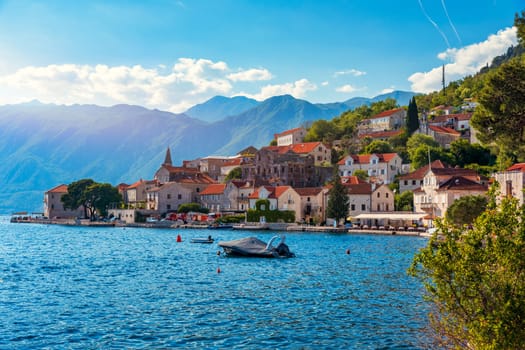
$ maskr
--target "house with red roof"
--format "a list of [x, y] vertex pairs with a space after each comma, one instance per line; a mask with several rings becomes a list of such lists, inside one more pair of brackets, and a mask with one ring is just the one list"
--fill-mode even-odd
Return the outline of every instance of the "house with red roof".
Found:
[[227, 184], [222, 183], [218, 184], [211, 184], [206, 187], [200, 194], [200, 202], [203, 207], [207, 208], [211, 212], [220, 212], [226, 210], [231, 210], [231, 204], [228, 198], [225, 193], [226, 185]]
[[65, 209], [63, 204], [61, 200], [62, 196], [68, 193], [68, 186], [64, 184], [61, 184], [49, 190], [44, 193], [44, 216], [48, 218], [75, 218], [84, 216], [83, 206], [76, 210]]
[[249, 196], [255, 191], [255, 187], [253, 182], [242, 180], [232, 180], [227, 182], [225, 188], [224, 192], [229, 201], [231, 210], [236, 211], [245, 211], [249, 209]]
[[509, 197], [518, 198], [520, 205], [524, 205], [524, 194], [523, 190], [525, 189], [525, 163], [517, 163], [506, 169], [505, 171], [494, 174], [494, 180], [498, 182], [499, 186], [499, 201], [504, 197]]
[[382, 112], [370, 118], [361, 121], [358, 126], [358, 135], [365, 134], [370, 134], [370, 133], [387, 131], [400, 129], [404, 125], [407, 113], [403, 107], [394, 109]]
[[127, 199], [126, 205], [127, 204], [133, 208], [145, 208], [146, 204], [148, 200], [147, 192], [151, 189], [158, 186], [158, 182], [155, 180], [146, 180], [140, 179], [126, 188], [126, 195], [122, 197]]
[[300, 195], [290, 186], [262, 186], [255, 189], [255, 190], [249, 197], [250, 209], [256, 209], [256, 202], [261, 199], [267, 199], [269, 202], [269, 210], [279, 210], [283, 211], [285, 210], [294, 211], [296, 216], [296, 220], [301, 217]]
[[[402, 193], [406, 191], [413, 191], [419, 188], [423, 185], [423, 181], [424, 177], [428, 171], [429, 166], [428, 164], [414, 171], [399, 177], [399, 192]], [[435, 160], [430, 164], [430, 168], [434, 169], [441, 168], [450, 168], [450, 166], [444, 163], [440, 160]]]
[[277, 146], [286, 146], [295, 144], [299, 143], [303, 143], [305, 137], [307, 132], [305, 128], [301, 127], [296, 128], [282, 132], [278, 134], [274, 134], [274, 137], [277, 142]]
[[432, 137], [439, 143], [441, 147], [446, 148], [450, 148], [451, 143], [461, 138], [461, 133], [453, 129], [446, 127], [437, 126], [429, 125], [428, 128], [428, 135]]
[[167, 182], [151, 188], [147, 192], [147, 205], [146, 209], [157, 212], [158, 215], [162, 215], [166, 213], [176, 211], [180, 205], [197, 201], [193, 201], [193, 193], [192, 189], [177, 182]]
[[356, 170], [364, 170], [373, 181], [387, 184], [393, 182], [396, 175], [400, 174], [402, 169], [402, 158], [396, 153], [386, 153], [382, 154], [373, 154], [349, 155], [343, 158], [337, 163], [341, 177], [354, 175]]
[[219, 183], [220, 182], [224, 182], [224, 181], [230, 172], [234, 169], [239, 168], [243, 160], [243, 158], [239, 157], [235, 157], [237, 158], [232, 158], [225, 162], [220, 165], [220, 174], [218, 178]]
[[325, 222], [326, 218], [325, 214], [326, 208], [328, 188], [323, 187], [309, 187], [305, 188], [294, 188], [299, 197], [299, 207], [297, 212], [296, 210], [296, 222], [302, 222], [309, 223], [311, 224]]
[[477, 174], [474, 170], [457, 168], [431, 168], [425, 173], [422, 186], [414, 191], [414, 212], [425, 212], [429, 214], [427, 221], [428, 224], [432, 225], [432, 220], [437, 217], [444, 217], [448, 208], [451, 206], [454, 201], [464, 196], [475, 195], [486, 195], [488, 188], [488, 179]]
[[331, 168], [323, 165], [330, 161], [331, 153], [330, 149], [321, 142], [312, 142], [283, 146], [269, 146], [261, 148], [256, 154], [253, 163], [246, 163], [241, 165], [242, 173], [242, 178], [258, 185], [262, 185], [266, 184], [276, 186], [311, 187], [320, 186], [327, 180], [327, 176], [331, 176]]

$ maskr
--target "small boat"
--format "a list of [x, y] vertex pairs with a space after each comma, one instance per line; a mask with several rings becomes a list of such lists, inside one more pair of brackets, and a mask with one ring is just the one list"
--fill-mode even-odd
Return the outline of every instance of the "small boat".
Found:
[[255, 224], [241, 224], [233, 225], [232, 229], [237, 230], [267, 230], [269, 229], [269, 225], [265, 223], [257, 223]]
[[210, 244], [214, 242], [214, 239], [210, 236], [206, 237], [201, 237], [193, 238], [189, 241], [192, 243]]
[[[288, 246], [285, 243], [285, 235], [271, 237], [273, 238], [267, 243], [255, 237], [250, 237], [229, 241], [221, 241], [217, 244], [223, 248], [225, 253], [232, 256], [256, 257], [275, 258], [284, 258], [295, 257], [295, 254], [290, 251]], [[278, 245], [274, 247], [273, 244], [276, 239], [281, 239]]]

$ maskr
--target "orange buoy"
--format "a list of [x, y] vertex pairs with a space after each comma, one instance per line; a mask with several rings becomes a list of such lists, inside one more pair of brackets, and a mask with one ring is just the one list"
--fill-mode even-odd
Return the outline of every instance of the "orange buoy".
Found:
[[178, 242], [182, 242], [182, 239], [180, 235], [181, 234], [177, 235], [177, 237], [176, 241]]

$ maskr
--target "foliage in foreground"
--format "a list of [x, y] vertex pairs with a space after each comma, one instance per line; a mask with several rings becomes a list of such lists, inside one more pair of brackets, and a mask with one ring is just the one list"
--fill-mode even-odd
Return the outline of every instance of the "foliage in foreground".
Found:
[[416, 276], [424, 283], [429, 301], [433, 303], [433, 310], [430, 314], [430, 322], [437, 340], [444, 346], [452, 348], [483, 349], [525, 349], [525, 206], [519, 206], [516, 199], [506, 198], [497, 206], [493, 188], [486, 211], [475, 220], [473, 229], [469, 230], [444, 222], [438, 222], [438, 231], [430, 240], [427, 246], [416, 255], [409, 271], [411, 275]]

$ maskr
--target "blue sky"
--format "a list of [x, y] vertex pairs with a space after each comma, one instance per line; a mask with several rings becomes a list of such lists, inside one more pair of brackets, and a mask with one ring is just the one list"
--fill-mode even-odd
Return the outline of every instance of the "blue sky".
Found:
[[517, 42], [513, 25], [514, 14], [525, 9], [524, 0], [403, 0], [399, 1], [333, 0], [324, 1], [172, 0], [145, 1], [89, 0], [64, 1], [0, 0], [0, 104], [11, 104], [37, 99], [45, 103], [110, 105], [126, 103], [175, 112], [181, 112], [216, 95], [231, 96], [242, 95], [261, 100], [275, 95], [288, 94], [316, 103], [343, 101], [356, 96], [372, 97], [395, 89], [428, 92], [439, 89], [441, 84], [441, 66], [445, 63], [448, 82], [474, 73]]

